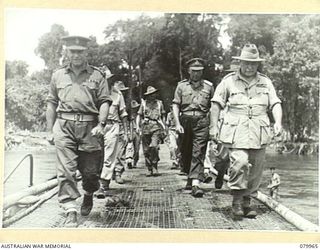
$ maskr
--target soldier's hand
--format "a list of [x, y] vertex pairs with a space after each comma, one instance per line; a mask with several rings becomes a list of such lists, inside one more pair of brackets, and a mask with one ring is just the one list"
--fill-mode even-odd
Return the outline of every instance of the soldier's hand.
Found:
[[103, 137], [104, 133], [104, 128], [100, 123], [95, 127], [91, 130], [92, 137], [93, 136], [97, 137], [100, 138], [98, 137]]
[[217, 143], [218, 141], [218, 136], [219, 130], [217, 126], [210, 126], [209, 133], [210, 138], [213, 142]]
[[137, 125], [136, 130], [137, 134], [140, 134], [140, 127], [138, 126]]
[[275, 136], [277, 136], [281, 135], [282, 129], [282, 125], [278, 123], [275, 123], [274, 126], [274, 130]]
[[176, 132], [180, 134], [183, 134], [184, 133], [184, 129], [181, 125], [177, 125], [176, 128]]
[[54, 141], [54, 137], [52, 132], [48, 132], [46, 136], [46, 140], [48, 141], [50, 145], [54, 145], [55, 144]]

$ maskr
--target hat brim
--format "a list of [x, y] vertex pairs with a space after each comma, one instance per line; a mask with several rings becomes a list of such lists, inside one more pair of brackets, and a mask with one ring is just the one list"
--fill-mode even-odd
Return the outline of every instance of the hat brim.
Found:
[[122, 91], [129, 90], [129, 88], [127, 87], [123, 87], [125, 88], [121, 88], [118, 90]]
[[159, 90], [152, 90], [154, 91], [146, 92], [145, 91], [144, 95], [150, 95], [157, 92]]
[[201, 66], [190, 66], [192, 67], [188, 67], [192, 70], [202, 70], [205, 68]]
[[112, 74], [104, 76], [107, 78], [105, 79], [108, 79], [114, 76], [114, 74]]
[[77, 45], [73, 45], [71, 46], [67, 46], [67, 49], [72, 50], [85, 50], [88, 48], [81, 46]]
[[140, 107], [140, 104], [133, 106], [131, 106], [132, 109]]
[[262, 58], [249, 59], [251, 58], [244, 58], [236, 56], [231, 57], [234, 59], [245, 61], [256, 62], [261, 62], [266, 60]]

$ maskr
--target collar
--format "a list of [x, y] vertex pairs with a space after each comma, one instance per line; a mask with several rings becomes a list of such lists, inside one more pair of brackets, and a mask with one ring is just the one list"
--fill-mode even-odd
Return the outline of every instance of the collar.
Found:
[[236, 73], [235, 78], [236, 76], [236, 80], [240, 80], [246, 83], [247, 85], [251, 86], [257, 83], [257, 81], [258, 83], [260, 79], [258, 75], [258, 71], [256, 74], [254, 79], [253, 77], [253, 79], [250, 83], [241, 75], [240, 70], [239, 68], [235, 73]]
[[197, 89], [203, 86], [204, 82], [202, 78], [200, 81], [200, 85], [197, 87], [195, 87], [192, 83], [190, 79], [189, 79], [187, 84], [191, 85], [194, 89]]
[[[92, 74], [93, 72], [93, 68], [91, 67], [90, 66], [87, 62], [86, 65], [81, 71], [81, 72], [86, 71], [88, 72], [86, 73]], [[73, 73], [73, 70], [70, 62], [66, 67], [65, 69], [66, 73], [68, 73], [72, 71]]]

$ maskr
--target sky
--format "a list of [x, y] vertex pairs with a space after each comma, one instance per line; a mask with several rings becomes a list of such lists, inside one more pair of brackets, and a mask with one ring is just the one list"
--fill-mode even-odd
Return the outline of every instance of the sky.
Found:
[[104, 43], [104, 38], [103, 31], [105, 27], [116, 22], [118, 19], [134, 19], [143, 13], [144, 14], [153, 17], [164, 15], [160, 12], [110, 11], [75, 10], [53, 9], [34, 9], [12, 8], [7, 8], [5, 12], [5, 59], [10, 61], [15, 60], [21, 60], [27, 62], [29, 73], [39, 70], [44, 69], [44, 61], [34, 53], [36, 47], [37, 47], [40, 37], [44, 34], [50, 31], [52, 24], [59, 24], [64, 26], [65, 30], [69, 32], [70, 35], [95, 36], [99, 44]]

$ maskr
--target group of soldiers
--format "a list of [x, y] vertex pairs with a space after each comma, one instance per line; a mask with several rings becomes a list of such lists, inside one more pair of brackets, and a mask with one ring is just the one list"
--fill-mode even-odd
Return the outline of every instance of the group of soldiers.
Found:
[[[277, 135], [281, 132], [282, 109], [280, 101], [270, 79], [257, 71], [259, 64], [263, 60], [254, 44], [245, 44], [240, 56], [234, 58], [240, 61], [239, 69], [225, 76], [215, 90], [211, 82], [203, 79], [204, 61], [200, 58], [193, 58], [187, 62], [189, 78], [178, 83], [171, 106], [171, 111], [166, 119], [164, 105], [157, 97], [158, 90], [149, 85], [140, 104], [132, 99], [130, 119], [126, 110], [124, 94], [128, 88], [120, 81], [113, 80], [113, 74], [107, 74], [87, 64], [87, 52], [88, 38], [77, 36], [63, 37], [67, 50], [69, 63], [54, 73], [51, 80], [46, 114], [49, 136], [56, 146], [57, 174], [59, 186], [58, 199], [60, 205], [66, 212], [65, 227], [77, 227], [77, 210], [76, 199], [81, 196], [77, 186], [76, 172], [80, 171], [82, 178], [83, 199], [80, 210], [82, 216], [88, 216], [93, 206], [93, 195], [101, 199], [106, 197], [112, 178], [119, 184], [123, 183], [121, 175], [125, 168], [126, 151], [132, 152], [129, 168], [135, 167], [139, 158], [139, 147], [141, 139], [148, 176], [158, 175], [159, 146], [167, 131], [170, 143], [170, 149], [173, 168], [177, 168], [188, 177], [185, 189], [191, 190], [191, 195], [197, 198], [203, 197], [204, 192], [200, 187], [201, 182], [211, 181], [210, 170], [206, 169], [204, 164], [208, 146], [215, 154], [213, 159], [218, 170], [218, 177], [215, 183], [216, 188], [221, 188], [223, 176], [228, 167], [229, 179], [228, 183], [232, 197], [232, 214], [236, 220], [243, 217], [254, 218], [258, 215], [249, 202], [257, 193], [262, 177], [265, 148], [270, 139], [270, 122], [266, 111], [271, 110], [274, 118], [274, 130]], [[132, 144], [128, 149], [128, 142]]]

